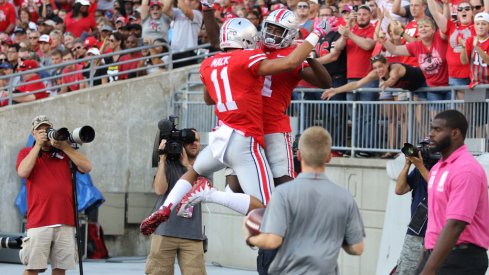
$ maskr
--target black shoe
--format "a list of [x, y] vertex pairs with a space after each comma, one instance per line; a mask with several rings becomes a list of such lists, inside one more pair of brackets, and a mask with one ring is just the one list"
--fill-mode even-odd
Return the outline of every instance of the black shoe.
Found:
[[374, 154], [369, 152], [359, 151], [360, 152], [356, 152], [355, 155], [356, 158], [370, 158], [374, 157]]
[[393, 159], [397, 157], [398, 155], [398, 153], [390, 152], [384, 154], [379, 158], [384, 159]]

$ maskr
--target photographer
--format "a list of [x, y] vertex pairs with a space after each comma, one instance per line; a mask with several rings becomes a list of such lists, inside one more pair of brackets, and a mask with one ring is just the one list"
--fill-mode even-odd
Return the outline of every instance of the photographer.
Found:
[[31, 147], [24, 148], [19, 152], [16, 164], [17, 173], [21, 177], [26, 179], [28, 208], [27, 213], [27, 236], [23, 241], [22, 249], [19, 254], [21, 262], [27, 266], [24, 275], [36, 274], [46, 271], [49, 259], [52, 269], [52, 274], [63, 275], [66, 269], [75, 269], [77, 256], [76, 252], [75, 227], [72, 181], [70, 166], [70, 160], [81, 173], [89, 173], [92, 167], [89, 160], [81, 153], [73, 148], [68, 141], [57, 141], [53, 139], [48, 139], [48, 130], [54, 126], [46, 116], [36, 116], [32, 123], [32, 134], [35, 139], [35, 144]]
[[[429, 174], [429, 170], [435, 163], [435, 158], [432, 159], [429, 154], [424, 154], [427, 160], [424, 160], [422, 152], [429, 152], [429, 140], [424, 140], [420, 145], [420, 150], [411, 154], [406, 154], [405, 150], [405, 164], [397, 180], [395, 191], [397, 195], [403, 195], [412, 190], [411, 216], [412, 218], [407, 231], [399, 260], [394, 274], [401, 275], [412, 275], [415, 273], [419, 259], [423, 251], [423, 244], [427, 223], [427, 179]], [[409, 171], [411, 164], [414, 164], [415, 168], [410, 174]], [[418, 157], [414, 157], [415, 153], [418, 153]]]
[[[165, 223], [160, 224], [152, 236], [150, 253], [147, 260], [145, 270], [145, 274], [174, 274], [174, 264], [175, 256], [178, 255], [178, 261], [182, 274], [206, 274], [205, 268], [202, 227], [201, 204], [196, 204], [192, 212], [187, 213], [188, 218], [178, 217], [176, 211], [171, 213], [171, 219]], [[192, 166], [201, 148], [199, 133], [194, 128], [195, 138], [193, 142], [184, 144], [180, 159], [169, 158], [167, 153], [161, 154], [153, 186], [156, 194], [160, 196], [155, 206], [157, 210], [163, 203], [179, 178]], [[164, 150], [167, 140], [162, 139], [159, 146], [159, 150]]]

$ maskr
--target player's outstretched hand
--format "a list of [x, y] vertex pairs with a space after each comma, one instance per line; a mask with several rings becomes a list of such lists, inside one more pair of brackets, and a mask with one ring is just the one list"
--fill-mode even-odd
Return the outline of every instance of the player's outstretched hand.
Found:
[[323, 37], [327, 35], [331, 30], [331, 26], [329, 21], [327, 20], [323, 20], [319, 22], [314, 29], [313, 32], [320, 37]]

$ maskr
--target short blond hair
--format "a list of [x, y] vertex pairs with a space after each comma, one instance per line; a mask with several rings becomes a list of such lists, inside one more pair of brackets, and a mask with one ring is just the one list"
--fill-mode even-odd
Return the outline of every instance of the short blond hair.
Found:
[[304, 131], [299, 140], [299, 147], [301, 159], [307, 165], [316, 168], [324, 166], [325, 162], [331, 151], [331, 147], [332, 141], [330, 133], [324, 128], [315, 126], [309, 128]]
[[436, 31], [436, 24], [432, 19], [428, 17], [423, 17], [425, 18], [421, 18], [417, 20], [417, 25], [418, 27], [424, 24], [428, 24], [429, 25]]

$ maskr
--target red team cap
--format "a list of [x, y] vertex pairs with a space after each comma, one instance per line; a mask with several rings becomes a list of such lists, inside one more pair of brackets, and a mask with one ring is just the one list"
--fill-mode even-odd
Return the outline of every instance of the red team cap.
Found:
[[39, 67], [38, 63], [34, 60], [24, 60], [26, 61], [22, 61], [22, 64], [21, 62], [18, 68], [18, 71], [24, 71], [38, 68]]
[[87, 37], [84, 41], [84, 48], [85, 48], [89, 49], [87, 48], [97, 47], [98, 40], [96, 38], [92, 37]]

